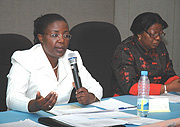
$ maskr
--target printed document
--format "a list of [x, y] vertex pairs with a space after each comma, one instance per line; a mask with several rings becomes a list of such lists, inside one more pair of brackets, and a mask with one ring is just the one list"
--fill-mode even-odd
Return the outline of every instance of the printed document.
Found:
[[118, 100], [111, 98], [110, 99], [97, 102], [91, 104], [91, 105], [105, 109], [110, 110], [117, 110], [121, 109], [128, 110], [133, 110], [137, 109], [135, 105], [132, 105]]

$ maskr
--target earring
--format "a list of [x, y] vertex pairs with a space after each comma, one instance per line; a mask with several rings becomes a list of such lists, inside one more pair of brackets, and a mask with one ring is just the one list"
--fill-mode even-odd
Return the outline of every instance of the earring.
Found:
[[139, 39], [140, 40], [141, 40], [140, 36]]

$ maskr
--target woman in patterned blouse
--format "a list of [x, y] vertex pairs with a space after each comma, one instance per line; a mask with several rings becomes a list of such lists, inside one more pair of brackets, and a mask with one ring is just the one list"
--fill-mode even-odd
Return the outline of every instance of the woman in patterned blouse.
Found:
[[140, 77], [140, 72], [145, 70], [148, 71], [148, 76], [150, 80], [150, 95], [158, 95], [163, 93], [167, 91], [170, 92], [174, 91], [175, 92], [180, 92], [180, 79], [176, 74], [173, 68], [172, 62], [169, 58], [169, 55], [164, 43], [163, 43], [162, 39], [166, 34], [162, 31], [168, 27], [168, 24], [161, 18], [159, 14], [150, 12], [146, 12], [139, 15], [135, 18], [130, 29], [134, 35], [129, 37], [119, 44], [115, 51], [112, 63], [113, 74], [112, 79], [112, 84], [114, 92], [114, 96], [129, 94], [136, 95], [138, 94], [138, 81]]

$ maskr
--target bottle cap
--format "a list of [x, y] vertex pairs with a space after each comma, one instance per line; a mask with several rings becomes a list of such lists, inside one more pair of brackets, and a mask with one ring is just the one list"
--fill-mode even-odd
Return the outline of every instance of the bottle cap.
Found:
[[147, 76], [148, 75], [148, 71], [141, 71], [141, 75], [146, 75]]

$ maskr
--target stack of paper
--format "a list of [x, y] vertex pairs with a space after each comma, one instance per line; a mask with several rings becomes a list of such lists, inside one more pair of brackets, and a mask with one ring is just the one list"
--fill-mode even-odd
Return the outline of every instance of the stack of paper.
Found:
[[[50, 112], [57, 115], [57, 116], [52, 117], [52, 118], [60, 121], [73, 126], [84, 127], [100, 127], [118, 125], [131, 124], [138, 125], [142, 125], [149, 124], [157, 122], [159, 122], [162, 120], [155, 120], [155, 119], [136, 117], [138, 116], [130, 114], [123, 112], [119, 112], [123, 110], [119, 110], [119, 109], [130, 110], [136, 110], [136, 106], [111, 98], [110, 99], [101, 101], [100, 102], [96, 102], [90, 105], [97, 107], [83, 108], [79, 107], [75, 107], [72, 104], [69, 108], [69, 105], [66, 105], [53, 108]], [[133, 108], [128, 108], [130, 107], [135, 107]]]
[[144, 125], [159, 122], [163, 120], [157, 120], [148, 118], [144, 118], [138, 117], [135, 115], [130, 114], [123, 112], [113, 111], [109, 111], [111, 112], [104, 112], [94, 113], [78, 114], [74, 114], [66, 115], [56, 116], [52, 117], [52, 118], [68, 124], [72, 126], [85, 127], [102, 127], [109, 126], [120, 125], [129, 124], [140, 125]]
[[24, 121], [13, 122], [9, 123], [0, 124], [0, 127], [47, 127], [47, 126], [37, 123], [29, 119], [25, 119]]

